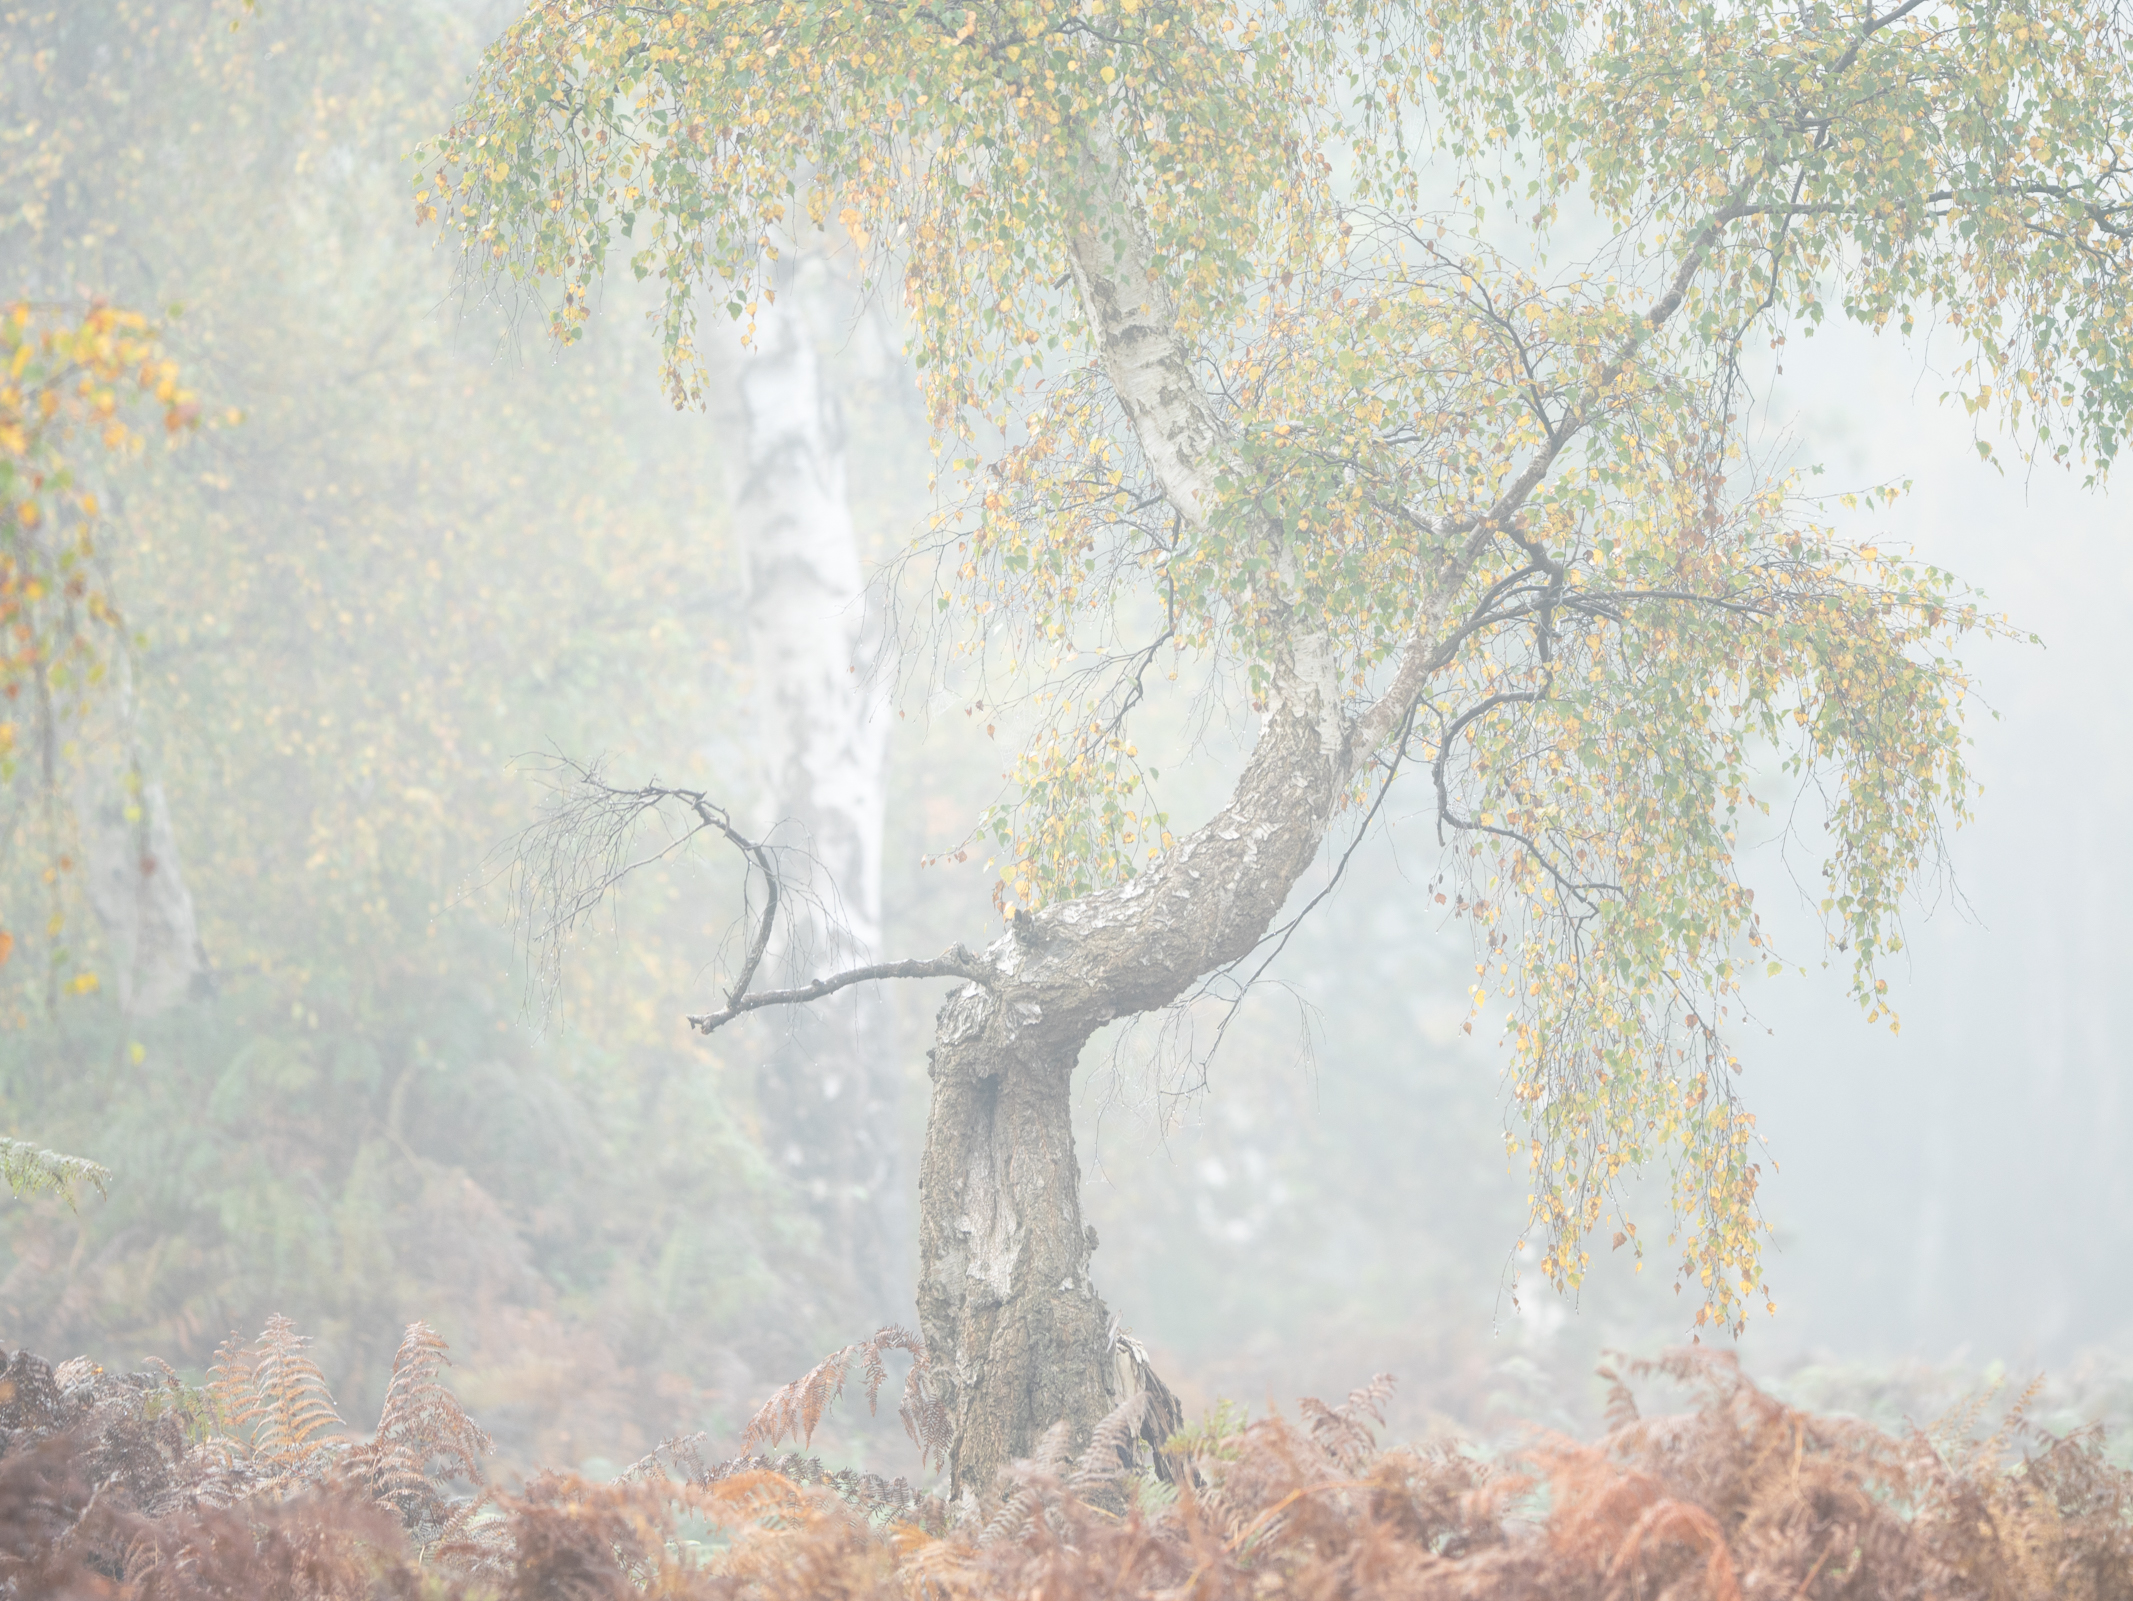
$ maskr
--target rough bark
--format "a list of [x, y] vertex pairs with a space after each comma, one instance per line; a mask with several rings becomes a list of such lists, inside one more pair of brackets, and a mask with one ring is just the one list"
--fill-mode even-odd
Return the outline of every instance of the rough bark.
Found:
[[[999, 1466], [1028, 1453], [1045, 1427], [1064, 1417], [1080, 1440], [1121, 1396], [1108, 1314], [1088, 1275], [1095, 1240], [1082, 1223], [1069, 1115], [1071, 1076], [1085, 1041], [1107, 1021], [1168, 1006], [1198, 978], [1252, 950], [1315, 855], [1368, 747], [1346, 720], [1323, 641], [1297, 628], [1276, 657], [1261, 735], [1227, 806], [1132, 882], [1025, 917], [984, 955], [997, 976], [959, 989], [942, 1010], [930, 1063], [933, 1100], [920, 1176], [921, 1325], [955, 1425], [952, 1492], [988, 1490]], [[1216, 410], [1199, 387], [1128, 201], [1110, 183], [1101, 153], [1091, 155], [1092, 221], [1070, 241], [1070, 265], [1107, 374], [1170, 501], [1193, 526], [1203, 522], [1224, 433]]]
[[[764, 976], [773, 984], [801, 982], [826, 968], [872, 963], [880, 957], [882, 832], [888, 726], [882, 619], [869, 613], [865, 579], [848, 503], [843, 420], [791, 279], [758, 313], [756, 345], [737, 359], [728, 423], [734, 435], [732, 517], [748, 580], [747, 625], [756, 705], [755, 746], [764, 770], [762, 825], [798, 890], [784, 900]], [[908, 1317], [907, 1213], [897, 1146], [897, 1077], [885, 997], [865, 985], [833, 1004], [784, 1012], [763, 1027], [767, 1041], [756, 1076], [766, 1148], [821, 1224], [832, 1305], [867, 1322]]]
[[1275, 704], [1229, 804], [1146, 873], [1122, 887], [1038, 911], [984, 953], [995, 977], [959, 990], [942, 1010], [929, 1066], [934, 1092], [920, 1177], [921, 1326], [956, 1427], [950, 1466], [954, 1491], [988, 1488], [999, 1466], [1029, 1451], [1046, 1426], [1065, 1417], [1079, 1440], [1119, 1399], [1107, 1312], [1088, 1275], [1095, 1240], [1080, 1218], [1078, 1168], [1069, 1119], [1071, 1077], [1085, 1042], [1105, 1022], [1167, 1006], [1197, 978], [1253, 949], [1316, 854], [1353, 768], [1341, 726], [1290, 700]]

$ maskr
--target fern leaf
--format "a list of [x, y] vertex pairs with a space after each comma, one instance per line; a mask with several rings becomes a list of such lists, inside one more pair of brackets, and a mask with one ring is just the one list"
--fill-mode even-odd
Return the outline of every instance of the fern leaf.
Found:
[[241, 1440], [247, 1453], [272, 1474], [310, 1476], [320, 1465], [320, 1456], [344, 1443], [334, 1431], [344, 1427], [320, 1370], [305, 1349], [308, 1343], [286, 1316], [275, 1314], [251, 1347], [238, 1347], [232, 1338], [219, 1351], [209, 1387], [210, 1407], [218, 1424]]
[[1353, 1470], [1369, 1460], [1376, 1448], [1371, 1422], [1383, 1424], [1386, 1405], [1397, 1383], [1391, 1374], [1379, 1373], [1366, 1385], [1355, 1389], [1340, 1407], [1328, 1408], [1316, 1400], [1305, 1400], [1299, 1409], [1308, 1420], [1310, 1437], [1330, 1458], [1344, 1467]]
[[44, 1191], [57, 1192], [73, 1207], [77, 1188], [85, 1184], [94, 1188], [100, 1197], [107, 1196], [111, 1175], [108, 1169], [92, 1161], [58, 1153], [12, 1138], [0, 1137], [0, 1176], [18, 1199]]
[[1068, 1488], [1079, 1497], [1115, 1480], [1134, 1457], [1134, 1444], [1148, 1405], [1147, 1392], [1137, 1392], [1125, 1397], [1093, 1430], [1068, 1482]]
[[1736, 1573], [1720, 1527], [1704, 1508], [1669, 1498], [1650, 1506], [1635, 1523], [1608, 1564], [1612, 1574], [1634, 1576], [1647, 1545], [1678, 1544], [1705, 1552], [1704, 1590], [1710, 1601], [1743, 1601]]
[[1625, 1428], [1639, 1421], [1641, 1415], [1632, 1391], [1613, 1366], [1604, 1365], [1596, 1369], [1596, 1376], [1609, 1385], [1603, 1415], [1604, 1427], [1611, 1432]]
[[484, 1477], [480, 1459], [492, 1449], [492, 1443], [437, 1375], [449, 1363], [447, 1343], [425, 1322], [408, 1324], [396, 1357], [375, 1437], [351, 1454], [350, 1467], [363, 1476], [376, 1500], [394, 1505], [411, 1524], [432, 1522], [444, 1515], [445, 1503], [440, 1481], [457, 1476], [481, 1485]]
[[743, 1430], [742, 1443], [744, 1451], [775, 1445], [788, 1436], [806, 1445], [829, 1405], [841, 1391], [850, 1360], [859, 1347], [852, 1344], [831, 1355], [801, 1377], [780, 1388], [769, 1397]]
[[930, 1457], [937, 1464], [945, 1462], [947, 1450], [953, 1441], [953, 1427], [946, 1405], [931, 1392], [929, 1371], [921, 1351], [908, 1374], [899, 1414], [909, 1436], [919, 1448], [922, 1468]]
[[922, 1466], [928, 1457], [943, 1458], [953, 1435], [946, 1409], [930, 1392], [928, 1359], [922, 1339], [910, 1331], [895, 1325], [882, 1327], [871, 1339], [851, 1344], [830, 1355], [809, 1372], [770, 1395], [745, 1427], [742, 1436], [743, 1453], [774, 1446], [787, 1437], [808, 1445], [815, 1428], [841, 1394], [856, 1363], [871, 1412], [877, 1408], [879, 1392], [887, 1377], [884, 1352], [902, 1350], [913, 1359], [898, 1412], [907, 1432], [920, 1449]]

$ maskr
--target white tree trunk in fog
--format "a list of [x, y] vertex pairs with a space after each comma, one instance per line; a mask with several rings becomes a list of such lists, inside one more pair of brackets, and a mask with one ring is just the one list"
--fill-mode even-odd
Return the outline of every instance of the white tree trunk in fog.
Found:
[[[757, 712], [752, 734], [766, 783], [759, 833], [781, 848], [781, 868], [806, 892], [781, 901], [779, 930], [765, 960], [777, 982], [803, 983], [819, 972], [881, 959], [881, 862], [890, 675], [884, 622], [870, 606], [848, 501], [842, 417], [792, 281], [758, 311], [755, 348], [737, 356], [728, 442], [734, 530], [748, 575], [747, 627]], [[839, 1005], [794, 1009], [772, 1018], [756, 1083], [769, 1155], [805, 1198], [823, 1227], [827, 1267], [844, 1280], [829, 1293], [869, 1318], [907, 1320], [910, 1297], [897, 1115], [898, 1085], [886, 998], [868, 985]]]
[[208, 979], [192, 898], [183, 880], [176, 841], [162, 787], [145, 776], [137, 745], [130, 674], [121, 660], [115, 710], [116, 730], [107, 738], [83, 742], [88, 754], [75, 782], [74, 807], [85, 860], [89, 899], [111, 948], [115, 987], [122, 1012], [131, 1017], [151, 1016], [196, 992]]

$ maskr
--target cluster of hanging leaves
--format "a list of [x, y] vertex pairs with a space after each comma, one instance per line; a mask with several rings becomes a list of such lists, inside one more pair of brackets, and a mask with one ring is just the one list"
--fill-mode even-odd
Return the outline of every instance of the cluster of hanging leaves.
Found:
[[[13, 780], [26, 749], [36, 752], [50, 807], [54, 763], [66, 721], [81, 714], [124, 640], [124, 625], [98, 558], [97, 535], [104, 509], [96, 488], [104, 461], [137, 455], [146, 443], [136, 420], [160, 413], [161, 432], [173, 438], [197, 426], [201, 408], [143, 315], [105, 304], [55, 305], [19, 300], [0, 305], [0, 698], [0, 786]], [[0, 925], [0, 964], [12, 954], [17, 936]], [[96, 975], [84, 971], [71, 982], [79, 992], [95, 988]], [[72, 859], [60, 850], [48, 868], [66, 872]], [[56, 899], [49, 931], [56, 935], [61, 918]]]
[[[1001, 845], [1003, 912], [1115, 885], [1171, 841], [1128, 719], [1149, 675], [1214, 661], [1264, 699], [1276, 664], [1309, 653], [1362, 715], [1403, 664], [1426, 669], [1357, 783], [1358, 802], [1406, 767], [1425, 775], [1450, 871], [1439, 898], [1474, 922], [1483, 1000], [1503, 1003], [1540, 1262], [1554, 1284], [1575, 1287], [1631, 1168], [1670, 1160], [1680, 1283], [1700, 1290], [1698, 1321], [1736, 1326], [1762, 1291], [1754, 1132], [1723, 1037], [1749, 973], [1781, 967], [1735, 868], [1742, 829], [1783, 790], [1815, 785], [1826, 800], [1825, 932], [1870, 1018], [1887, 1014], [1879, 963], [1900, 946], [1899, 907], [1968, 797], [1959, 638], [2004, 628], [1949, 574], [1834, 534], [1828, 510], [1751, 461], [1744, 351], [1842, 311], [1872, 327], [1946, 324], [1967, 347], [1955, 394], [2024, 442], [2108, 468], [2133, 400], [2133, 178], [2119, 153], [2133, 70], [2116, 13], [2081, 0], [1923, 0], [1884, 11], [1817, 5], [1349, 3], [1304, 11], [1243, 0], [1062, 0], [896, 5], [850, 0], [542, 0], [490, 50], [456, 125], [420, 155], [417, 214], [457, 230], [473, 277], [556, 289], [555, 332], [570, 338], [616, 253], [661, 283], [676, 396], [690, 394], [700, 296], [746, 320], [777, 252], [828, 226], [901, 280], [924, 384], [968, 498], [933, 531], [943, 613], [1037, 688], [1038, 730], [1015, 759], [1016, 800], [987, 818]], [[1172, 504], [1065, 288], [1072, 241], [1133, 236], [1153, 266], [1152, 314], [1192, 350], [1221, 437], [1211, 504]], [[1573, 211], [1612, 235], [1581, 264], [1545, 269], [1555, 218]]]
[[0, 1373], [0, 1583], [15, 1592], [150, 1599], [424, 1595], [442, 1598], [656, 1595], [682, 1601], [884, 1601], [916, 1595], [962, 1601], [1014, 1596], [1101, 1601], [1368, 1594], [1470, 1601], [1594, 1601], [1628, 1595], [1876, 1600], [1929, 1594], [1964, 1601], [2120, 1601], [2133, 1591], [2133, 1475], [2112, 1464], [2093, 1433], [2056, 1438], [2026, 1424], [2019, 1402], [1982, 1438], [1977, 1404], [1931, 1429], [1898, 1435], [1789, 1407], [1760, 1392], [1726, 1359], [1693, 1350], [1629, 1368], [1626, 1380], [1688, 1387], [1692, 1410], [1646, 1418], [1628, 1381], [1615, 1375], [1606, 1434], [1589, 1444], [1545, 1433], [1499, 1462], [1453, 1445], [1381, 1448], [1375, 1436], [1392, 1383], [1384, 1375], [1334, 1407], [1306, 1400], [1295, 1421], [1224, 1408], [1167, 1441], [1168, 1483], [1132, 1463], [1138, 1395], [1105, 1419], [1076, 1454], [1059, 1426], [990, 1490], [953, 1508], [896, 1484], [794, 1457], [705, 1464], [687, 1448], [658, 1454], [603, 1485], [560, 1473], [477, 1498], [443, 1527], [403, 1524], [349, 1475], [208, 1497], [169, 1493], [166, 1461], [185, 1449], [173, 1415], [151, 1418], [140, 1398], [170, 1387], [158, 1374], [117, 1382], [72, 1363], [56, 1371], [23, 1352]]
[[97, 463], [84, 457], [99, 448], [111, 458], [137, 454], [146, 442], [135, 421], [143, 411], [159, 415], [163, 433], [175, 436], [197, 425], [200, 408], [142, 314], [106, 305], [58, 306], [15, 301], [0, 309], [0, 576], [0, 782], [15, 772], [25, 694], [50, 717], [53, 702], [73, 704], [104, 675], [112, 631], [122, 624], [96, 567], [96, 533], [101, 506], [93, 485]]
[[1887, 6], [1761, 4], [1724, 11], [1674, 0], [1499, 10], [1428, 0], [1402, 44], [1440, 102], [1450, 143], [1475, 162], [1513, 148], [1531, 161], [1531, 190], [1548, 206], [1581, 191], [1613, 219], [1637, 219], [1662, 240], [1710, 235], [1723, 255], [1686, 293], [1699, 333], [1716, 343], [1743, 338], [1766, 311], [1779, 342], [1788, 321], [1813, 329], [1831, 307], [1872, 328], [1940, 320], [1971, 348], [1955, 377], [1963, 404], [2034, 425], [2036, 439], [2061, 460], [2085, 454], [2101, 473], [2122, 446], [2133, 405], [2133, 300], [2125, 293], [2133, 249], [2133, 170], [2123, 140], [2123, 108], [2133, 87], [2133, 39], [2118, 8], [2090, 0], [1894, 0]]
[[457, 231], [472, 260], [529, 287], [556, 286], [552, 331], [568, 341], [589, 314], [591, 288], [618, 257], [666, 289], [665, 330], [676, 397], [699, 393], [696, 305], [706, 291], [735, 320], [749, 319], [779, 251], [811, 231], [833, 226], [873, 259], [900, 267], [936, 424], [955, 431], [985, 419], [1006, 423], [1017, 386], [1076, 324], [1054, 284], [1063, 272], [1062, 230], [1088, 226], [1085, 130], [1108, 125], [1147, 195], [1147, 218], [1192, 315], [1213, 314], [1252, 266], [1270, 202], [1278, 202], [1302, 153], [1288, 110], [1301, 85], [1276, 83], [1290, 48], [1273, 15], [1243, 19], [1208, 1], [881, 5], [852, 0], [678, 0], [647, 6], [541, 0], [489, 50], [460, 122], [417, 155], [416, 215]]

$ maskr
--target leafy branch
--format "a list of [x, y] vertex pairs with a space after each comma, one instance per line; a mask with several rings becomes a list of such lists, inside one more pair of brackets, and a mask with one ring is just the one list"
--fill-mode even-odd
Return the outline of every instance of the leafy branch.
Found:
[[19, 1198], [45, 1191], [58, 1192], [72, 1207], [78, 1186], [92, 1185], [100, 1197], [107, 1196], [111, 1175], [108, 1169], [90, 1160], [58, 1153], [12, 1138], [0, 1137], [0, 1178], [4, 1178], [11, 1192]]

